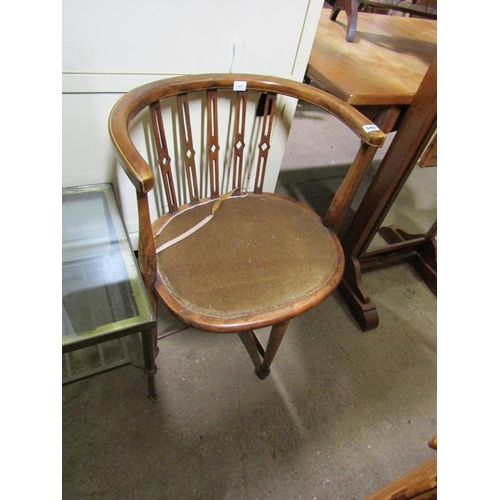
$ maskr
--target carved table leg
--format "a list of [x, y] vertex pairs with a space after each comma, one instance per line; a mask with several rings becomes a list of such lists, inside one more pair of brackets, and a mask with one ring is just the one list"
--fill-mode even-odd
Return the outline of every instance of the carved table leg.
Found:
[[364, 331], [376, 328], [380, 322], [375, 303], [371, 300], [368, 292], [363, 285], [362, 280], [361, 266], [359, 260], [354, 257], [346, 259], [346, 268], [343, 279], [339, 287], [339, 289], [351, 312], [362, 329]]

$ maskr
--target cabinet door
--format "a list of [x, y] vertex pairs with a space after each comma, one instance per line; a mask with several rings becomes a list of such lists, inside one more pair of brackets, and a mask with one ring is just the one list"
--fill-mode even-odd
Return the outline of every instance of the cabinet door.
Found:
[[[322, 0], [291, 0], [285, 3], [265, 0], [107, 0], [64, 0], [63, 5], [62, 43], [63, 47], [63, 173], [63, 187], [92, 183], [112, 182], [124, 216], [126, 226], [135, 245], [137, 222], [135, 195], [129, 182], [123, 176], [112, 151], [107, 128], [107, 120], [112, 107], [122, 94], [144, 83], [174, 75], [219, 72], [240, 72], [281, 76], [299, 81], [303, 78], [323, 4]], [[269, 161], [265, 190], [274, 190], [296, 105], [290, 101], [283, 109], [284, 122], [289, 126], [276, 129]]]
[[62, 5], [63, 20], [62, 31], [63, 57], [63, 74], [162, 74], [166, 75], [230, 71], [236, 42], [243, 42], [241, 68], [244, 72], [292, 76], [296, 70], [303, 73], [323, 2], [316, 0], [290, 0], [284, 3], [265, 0], [108, 0], [65, 0]]

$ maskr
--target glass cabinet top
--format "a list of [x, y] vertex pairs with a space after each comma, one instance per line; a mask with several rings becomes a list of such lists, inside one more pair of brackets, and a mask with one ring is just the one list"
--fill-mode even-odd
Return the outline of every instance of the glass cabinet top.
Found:
[[63, 188], [62, 193], [62, 337], [63, 346], [79, 343], [90, 338], [105, 337], [116, 332], [139, 330], [141, 326], [151, 325], [155, 320], [128, 236], [124, 227], [111, 184], [96, 184], [71, 188]]

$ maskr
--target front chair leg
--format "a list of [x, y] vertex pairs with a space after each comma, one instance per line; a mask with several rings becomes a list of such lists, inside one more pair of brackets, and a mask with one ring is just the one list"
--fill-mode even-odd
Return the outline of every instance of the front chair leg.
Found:
[[287, 328], [289, 322], [288, 320], [273, 326], [270, 335], [267, 345], [263, 361], [261, 365], [255, 370], [256, 375], [262, 380], [268, 376], [270, 372], [270, 367], [273, 360], [277, 352], [279, 347]]

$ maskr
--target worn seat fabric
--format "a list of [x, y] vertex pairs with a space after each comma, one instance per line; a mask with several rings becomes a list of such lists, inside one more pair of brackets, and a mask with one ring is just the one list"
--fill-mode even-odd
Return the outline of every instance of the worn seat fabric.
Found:
[[[160, 278], [175, 297], [188, 308], [209, 315], [225, 317], [238, 317], [279, 307], [308, 295], [326, 285], [338, 267], [343, 267], [343, 260], [337, 248], [336, 239], [316, 215], [296, 202], [283, 197], [248, 194], [250, 195], [233, 197], [223, 202], [212, 220], [189, 237], [162, 251], [158, 256], [158, 272]], [[192, 227], [209, 214], [214, 201], [194, 206], [175, 215], [156, 238], [157, 247]]]

